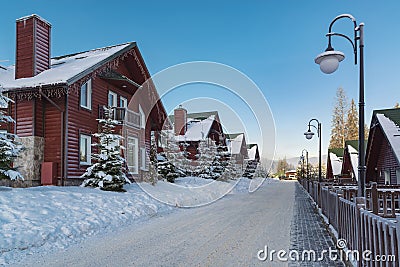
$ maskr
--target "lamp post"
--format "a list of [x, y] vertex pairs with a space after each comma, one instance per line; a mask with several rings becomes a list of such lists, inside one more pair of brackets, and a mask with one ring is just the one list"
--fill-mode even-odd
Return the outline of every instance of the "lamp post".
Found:
[[306, 177], [307, 181], [309, 179], [308, 162], [308, 151], [305, 149], [302, 150], [301, 158], [303, 165], [303, 173], [304, 171], [304, 150], [306, 153]]
[[[305, 137], [309, 140], [312, 139], [312, 138], [314, 134], [311, 130], [311, 126], [317, 129], [317, 134], [319, 138], [319, 169], [318, 182], [321, 183], [322, 181], [322, 176], [321, 159], [322, 159], [321, 154], [321, 130], [321, 123], [316, 119], [311, 119], [308, 124], [308, 131], [304, 133]], [[311, 124], [313, 121], [317, 122], [317, 128], [315, 125]]]
[[[355, 65], [359, 64], [359, 138], [358, 142], [359, 146], [358, 171], [358, 197], [365, 197], [365, 174], [366, 170], [365, 161], [365, 142], [364, 123], [365, 125], [364, 108], [365, 104], [364, 97], [364, 23], [358, 24], [353, 16], [349, 14], [343, 14], [336, 17], [329, 25], [329, 31], [326, 35], [328, 38], [328, 46], [325, 52], [322, 53], [315, 58], [315, 63], [319, 64], [322, 71], [327, 74], [333, 73], [338, 68], [339, 62], [344, 59], [344, 54], [339, 51], [335, 51], [331, 45], [331, 36], [339, 36], [345, 38], [351, 43], [355, 57]], [[334, 23], [343, 18], [348, 18], [353, 22], [354, 32], [354, 36], [353, 40], [346, 35], [339, 33], [332, 32], [332, 27]], [[359, 63], [357, 63], [357, 53], [359, 56]], [[359, 55], [357, 52], [357, 44], [359, 48]]]

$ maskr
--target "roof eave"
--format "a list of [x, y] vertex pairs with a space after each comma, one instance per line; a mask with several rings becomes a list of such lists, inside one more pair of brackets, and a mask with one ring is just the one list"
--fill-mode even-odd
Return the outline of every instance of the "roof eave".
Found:
[[80, 73], [74, 76], [66, 81], [67, 84], [70, 85], [76, 82], [92, 72], [100, 67], [105, 64], [105, 63], [118, 57], [124, 53], [132, 49], [137, 46], [136, 42], [132, 42], [126, 47], [113, 54], [99, 62], [92, 66], [86, 69]]

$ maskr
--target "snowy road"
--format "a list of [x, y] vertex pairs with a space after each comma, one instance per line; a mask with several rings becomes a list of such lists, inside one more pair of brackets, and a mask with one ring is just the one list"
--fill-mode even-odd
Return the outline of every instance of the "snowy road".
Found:
[[200, 208], [184, 209], [179, 212], [157, 217], [141, 225], [128, 226], [119, 232], [108, 234], [102, 237], [93, 237], [78, 245], [72, 246], [66, 250], [48, 255], [34, 255], [27, 257], [21, 266], [287, 266], [283, 263], [273, 262], [262, 262], [257, 259], [257, 252], [265, 246], [277, 250], [283, 249], [288, 250], [290, 246], [290, 228], [293, 212], [295, 182], [277, 182], [263, 186], [253, 194], [245, 194], [229, 195], [216, 203]]

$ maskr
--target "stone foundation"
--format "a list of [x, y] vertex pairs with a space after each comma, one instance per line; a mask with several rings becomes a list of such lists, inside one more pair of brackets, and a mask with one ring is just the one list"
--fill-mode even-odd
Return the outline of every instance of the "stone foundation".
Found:
[[44, 138], [35, 136], [29, 136], [27, 137], [20, 137], [18, 141], [21, 142], [25, 149], [14, 162], [14, 165], [24, 178], [24, 181], [14, 182], [15, 186], [22, 187], [36, 186], [41, 184], [41, 164], [44, 159]]

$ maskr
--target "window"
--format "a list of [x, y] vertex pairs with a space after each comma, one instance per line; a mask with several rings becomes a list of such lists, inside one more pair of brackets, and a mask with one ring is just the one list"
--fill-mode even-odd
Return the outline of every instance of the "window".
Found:
[[117, 107], [117, 94], [111, 91], [109, 91], [108, 96], [108, 106], [111, 107]]
[[127, 141], [126, 158], [127, 163], [129, 172], [133, 174], [138, 174], [138, 139], [133, 137], [128, 137]]
[[127, 99], [121, 96], [120, 99], [120, 105], [119, 106], [123, 108], [127, 108]]
[[79, 158], [81, 166], [82, 165], [91, 165], [91, 136], [89, 135], [81, 134], [80, 137], [80, 153]]
[[146, 125], [146, 121], [145, 114], [143, 110], [139, 104], [140, 121], [140, 127], [144, 129]]
[[146, 149], [147, 148], [142, 148], [140, 149], [141, 153], [141, 169], [143, 170], [147, 170], [146, 159], [146, 154], [147, 156]]
[[384, 173], [384, 180], [386, 185], [390, 185], [390, 172], [389, 170], [385, 170]]
[[400, 169], [397, 169], [396, 171], [397, 185], [400, 185]]
[[90, 78], [86, 83], [81, 86], [80, 95], [80, 106], [87, 109], [91, 110], [91, 101], [92, 87], [92, 83]]

